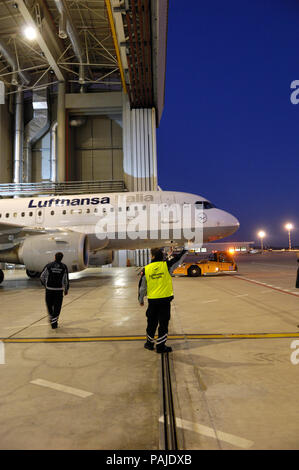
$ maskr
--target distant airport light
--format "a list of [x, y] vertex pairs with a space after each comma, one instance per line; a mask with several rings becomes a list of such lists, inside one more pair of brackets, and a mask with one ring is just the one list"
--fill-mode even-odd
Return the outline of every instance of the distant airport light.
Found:
[[26, 26], [23, 31], [24, 35], [28, 40], [32, 41], [37, 38], [37, 33], [36, 28], [35, 28], [31, 26]]
[[260, 236], [261, 242], [261, 250], [263, 253], [263, 239], [266, 235], [267, 234], [263, 231], [259, 231], [258, 234], [259, 238]]
[[291, 230], [294, 228], [292, 224], [291, 223], [287, 223], [285, 226], [285, 228], [288, 232], [289, 242], [289, 250], [291, 250]]
[[229, 248], [229, 253], [234, 253], [235, 252], [234, 248]]

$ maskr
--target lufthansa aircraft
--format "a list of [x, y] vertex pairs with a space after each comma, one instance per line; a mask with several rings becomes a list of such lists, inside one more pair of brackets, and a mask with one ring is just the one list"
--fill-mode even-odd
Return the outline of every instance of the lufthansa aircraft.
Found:
[[[90, 266], [98, 266], [112, 263], [114, 250], [128, 250], [172, 246], [183, 246], [187, 243], [193, 242], [198, 244], [223, 238], [233, 234], [239, 227], [239, 222], [234, 216], [217, 208], [203, 197], [193, 194], [165, 191], [148, 191], [116, 193], [6, 199], [0, 200], [0, 262], [25, 265], [28, 277], [37, 277], [45, 265], [53, 259], [56, 252], [60, 251], [64, 253], [63, 261], [68, 267], [70, 272], [80, 271]], [[5, 276], [0, 269], [0, 284]]]

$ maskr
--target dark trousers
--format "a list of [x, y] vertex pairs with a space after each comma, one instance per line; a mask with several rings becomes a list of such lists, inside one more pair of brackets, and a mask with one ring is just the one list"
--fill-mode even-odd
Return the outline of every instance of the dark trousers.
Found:
[[63, 291], [59, 291], [51, 290], [46, 289], [46, 303], [48, 310], [50, 323], [56, 323], [58, 320], [60, 313], [62, 305], [63, 299]]
[[171, 300], [167, 299], [148, 299], [148, 307], [146, 312], [147, 320], [147, 327], [146, 331], [147, 335], [147, 341], [154, 344], [154, 338], [157, 327], [158, 327], [158, 338], [156, 344], [157, 350], [164, 348], [168, 333], [168, 326], [170, 318]]

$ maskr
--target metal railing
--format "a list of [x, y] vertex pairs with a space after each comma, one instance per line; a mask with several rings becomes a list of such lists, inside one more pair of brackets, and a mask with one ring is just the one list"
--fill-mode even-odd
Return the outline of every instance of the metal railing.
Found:
[[77, 194], [103, 193], [120, 192], [127, 191], [124, 181], [120, 180], [110, 181], [112, 180], [106, 180], [102, 181], [76, 181], [56, 183], [52, 182], [21, 183], [10, 183], [0, 184], [0, 198], [7, 197], [12, 197], [16, 196], [25, 197], [33, 195], [48, 195]]

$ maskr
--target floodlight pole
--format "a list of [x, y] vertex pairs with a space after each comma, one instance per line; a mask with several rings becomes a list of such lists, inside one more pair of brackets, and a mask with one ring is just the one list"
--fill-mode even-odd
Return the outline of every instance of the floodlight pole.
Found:
[[288, 232], [289, 242], [289, 250], [291, 250], [291, 231], [289, 228]]

